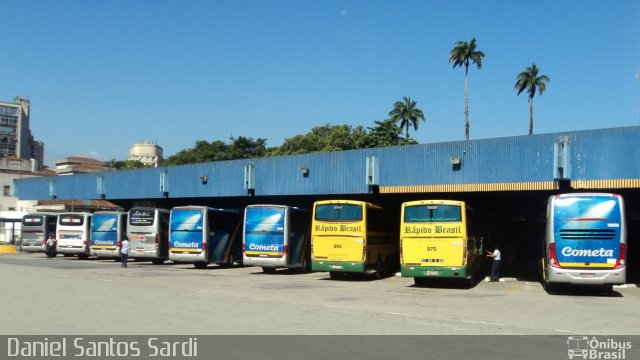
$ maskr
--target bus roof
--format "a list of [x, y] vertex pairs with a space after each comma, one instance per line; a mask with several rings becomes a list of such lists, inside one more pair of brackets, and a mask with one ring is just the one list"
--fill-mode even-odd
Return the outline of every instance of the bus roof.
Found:
[[409, 206], [435, 204], [457, 205], [462, 206], [466, 205], [467, 204], [463, 201], [453, 200], [438, 200], [435, 199], [431, 200], [418, 200], [405, 202], [401, 205], [404, 206]]
[[286, 205], [268, 204], [251, 204], [253, 205], [249, 205], [245, 208], [283, 208], [292, 210], [303, 211], [308, 211], [305, 209], [293, 206]]
[[216, 212], [227, 213], [240, 214], [241, 210], [233, 209], [211, 208], [209, 207], [197, 205], [189, 205], [187, 206], [183, 206], [173, 207], [170, 211], [177, 210], [203, 210]]
[[337, 199], [335, 200], [323, 200], [314, 202], [314, 206], [318, 205], [333, 204], [344, 204], [361, 205], [374, 208], [381, 209], [383, 208], [379, 206], [374, 204], [363, 201], [353, 200], [341, 200]]

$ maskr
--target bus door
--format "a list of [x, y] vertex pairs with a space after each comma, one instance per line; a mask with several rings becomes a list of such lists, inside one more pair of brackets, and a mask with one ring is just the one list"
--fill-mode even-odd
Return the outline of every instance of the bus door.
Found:
[[231, 265], [237, 260], [241, 259], [241, 241], [240, 237], [241, 217], [238, 212], [227, 210], [213, 211], [209, 211], [208, 224], [209, 222], [208, 251], [208, 262], [219, 264]]

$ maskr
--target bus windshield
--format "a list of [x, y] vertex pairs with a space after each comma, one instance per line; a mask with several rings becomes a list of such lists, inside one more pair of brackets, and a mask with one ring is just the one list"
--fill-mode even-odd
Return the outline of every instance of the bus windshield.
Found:
[[92, 222], [92, 232], [110, 232], [117, 231], [118, 214], [94, 214]]
[[43, 218], [42, 216], [28, 215], [24, 217], [23, 222], [23, 226], [42, 226], [43, 224]]
[[362, 206], [353, 204], [318, 204], [315, 209], [315, 220], [324, 221], [361, 221], [363, 218]]
[[257, 228], [253, 231], [262, 231], [265, 229], [275, 229], [279, 226], [282, 231], [284, 228], [285, 212], [285, 208], [253, 207], [247, 209], [245, 223], [253, 228]]
[[613, 198], [591, 197], [568, 197], [566, 198], [558, 199], [555, 204], [555, 212], [554, 216], [556, 221], [580, 221], [599, 220], [620, 221], [620, 211], [619, 202]]
[[82, 226], [84, 223], [84, 216], [82, 215], [70, 214], [61, 214], [59, 217], [59, 223], [60, 225], [73, 226]]
[[154, 210], [143, 210], [137, 209], [130, 212], [129, 217], [129, 225], [134, 226], [152, 226], [155, 220], [154, 217]]
[[174, 211], [171, 220], [171, 231], [203, 231], [203, 211], [197, 209], [195, 210], [182, 210]]
[[456, 205], [445, 205], [439, 204], [437, 205], [421, 205], [406, 207], [405, 209], [404, 222], [461, 222], [461, 207]]

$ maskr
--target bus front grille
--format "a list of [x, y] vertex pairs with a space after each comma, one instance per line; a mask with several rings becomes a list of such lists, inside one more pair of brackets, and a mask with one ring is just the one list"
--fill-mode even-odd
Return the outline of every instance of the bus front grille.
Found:
[[566, 229], [564, 230], [560, 230], [560, 237], [564, 240], [613, 240], [616, 234], [616, 230], [604, 229]]

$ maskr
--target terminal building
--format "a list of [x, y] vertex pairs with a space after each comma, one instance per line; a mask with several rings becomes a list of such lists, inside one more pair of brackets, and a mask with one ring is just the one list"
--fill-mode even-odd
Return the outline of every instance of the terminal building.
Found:
[[297, 206], [310, 209], [314, 201], [325, 199], [344, 199], [365, 200], [393, 210], [399, 219], [400, 205], [405, 201], [428, 199], [464, 200], [486, 216], [491, 233], [487, 243], [504, 243], [505, 273], [520, 277], [534, 277], [539, 253], [538, 245], [546, 201], [549, 196], [566, 192], [615, 192], [625, 198], [629, 240], [628, 247], [629, 279], [639, 279], [640, 234], [640, 126], [626, 127], [448, 142], [239, 160], [84, 174], [66, 177], [49, 177], [15, 180], [16, 196], [25, 200], [101, 199], [110, 201], [126, 209], [139, 205], [150, 205], [167, 208], [184, 205], [205, 205], [214, 207], [241, 208], [251, 204], [280, 204]]

